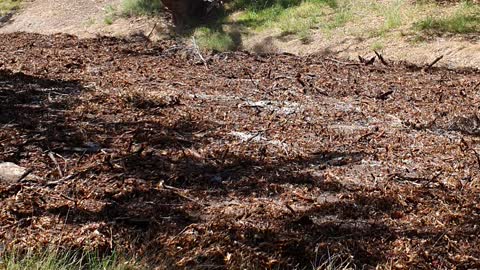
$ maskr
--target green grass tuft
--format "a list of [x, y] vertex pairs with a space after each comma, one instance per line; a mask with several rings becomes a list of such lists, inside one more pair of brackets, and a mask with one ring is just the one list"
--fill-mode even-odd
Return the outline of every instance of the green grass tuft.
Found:
[[113, 17], [108, 16], [104, 18], [104, 23], [107, 25], [112, 25], [113, 23]]
[[[293, 7], [298, 6], [307, 1], [303, 0], [244, 0], [234, 0], [231, 5], [232, 9], [237, 10], [260, 11], [265, 9], [269, 9], [273, 7], [279, 7], [283, 9], [289, 8]], [[313, 0], [307, 2], [321, 2], [326, 4], [333, 8], [337, 7], [337, 0]]]
[[109, 270], [119, 270], [138, 269], [135, 264], [119, 257], [115, 254], [108, 256], [101, 256], [94, 252], [89, 253], [69, 252], [60, 252], [57, 250], [48, 250], [43, 252], [28, 252], [24, 254], [21, 254], [13, 252], [4, 254], [0, 257], [0, 269], [11, 270], [36, 269], [37, 270], [55, 270], [59, 269], [66, 270], [74, 270], [79, 269], [92, 270], [96, 269]]
[[377, 41], [371, 44], [371, 49], [375, 51], [379, 51], [383, 49], [384, 49], [385, 46], [384, 45], [381, 41]]
[[125, 16], [152, 16], [161, 13], [163, 6], [161, 0], [122, 0], [121, 10], [122, 10], [121, 14]]
[[[257, 1], [238, 0], [233, 2], [233, 9], [243, 10], [236, 20], [236, 23], [258, 31], [275, 28], [280, 30], [283, 35], [296, 34], [302, 39], [309, 35], [310, 29], [319, 28], [325, 26], [332, 28], [342, 25], [348, 20], [348, 13], [343, 9], [339, 7], [336, 0], [305, 0]], [[326, 15], [338, 8], [341, 15], [335, 18], [335, 24], [325, 22]]]
[[0, 16], [3, 16], [9, 13], [18, 9], [19, 9], [20, 6], [22, 1], [20, 0], [0, 0]]
[[199, 47], [212, 50], [219, 51], [226, 51], [235, 49], [236, 45], [231, 35], [221, 30], [214, 29], [206, 27], [200, 27], [195, 30], [193, 34]]
[[344, 26], [347, 22], [351, 21], [352, 19], [353, 14], [351, 9], [352, 9], [351, 5], [349, 3], [345, 3], [345, 4], [336, 8], [335, 9], [335, 13], [332, 19], [327, 20], [327, 23], [326, 23], [324, 28], [329, 29], [329, 30]]
[[107, 5], [105, 8], [105, 12], [104, 23], [107, 25], [111, 25], [117, 17], [117, 8], [112, 5]]
[[400, 12], [403, 5], [403, 1], [399, 0], [401, 1], [396, 1], [386, 9], [384, 16], [385, 20], [383, 28], [384, 31], [388, 31], [392, 29], [394, 29], [402, 25], [402, 17]]
[[435, 17], [431, 16], [424, 19], [415, 24], [415, 28], [422, 31], [426, 32], [441, 33], [465, 34], [474, 33], [480, 33], [480, 6], [468, 1], [462, 3], [456, 11], [452, 14], [447, 16], [441, 17]]

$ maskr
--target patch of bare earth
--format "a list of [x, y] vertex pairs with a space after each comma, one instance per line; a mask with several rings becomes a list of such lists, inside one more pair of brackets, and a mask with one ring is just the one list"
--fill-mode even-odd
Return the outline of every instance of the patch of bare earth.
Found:
[[[286, 52], [304, 56], [312, 54], [331, 55], [345, 59], [356, 60], [359, 55], [364, 57], [373, 56], [373, 50], [379, 51], [384, 55], [392, 60], [401, 61], [408, 61], [412, 63], [421, 64], [429, 63], [437, 57], [444, 55], [444, 59], [438, 65], [452, 68], [459, 67], [480, 67], [480, 40], [474, 36], [466, 38], [462, 37], [433, 37], [432, 39], [420, 42], [414, 42], [410, 39], [404, 37], [382, 38], [365, 38], [352, 35], [336, 34], [326, 34], [322, 32], [318, 32], [314, 33], [311, 39], [313, 41], [306, 44], [300, 39], [295, 37], [288, 38], [280, 37], [281, 33], [270, 32], [260, 34], [244, 41], [246, 48], [268, 52]], [[399, 31], [395, 35], [402, 35]]]
[[[367, 6], [376, 1], [357, 1], [359, 6], [366, 6], [362, 8], [357, 8], [352, 11], [353, 20], [333, 29], [324, 29], [321, 24], [331, 23], [335, 18], [319, 23], [319, 29], [313, 29], [310, 37], [305, 40], [295, 35], [284, 35], [280, 30], [270, 29], [245, 37], [242, 44], [249, 50], [264, 52], [286, 52], [304, 56], [313, 54], [332, 55], [346, 59], [355, 60], [360, 56], [373, 56], [375, 49], [392, 60], [399, 61], [406, 61], [417, 64], [429, 63], [439, 56], [445, 56], [438, 65], [451, 68], [460, 67], [467, 67], [480, 68], [480, 38], [478, 33], [463, 34], [439, 33], [427, 34], [415, 29], [414, 24], [430, 16], [434, 17], [451, 15], [458, 9], [459, 5], [453, 1], [441, 6], [417, 6], [411, 1], [401, 1], [385, 0], [382, 8], [387, 10], [374, 11]], [[388, 27], [385, 16], [388, 12], [393, 13], [399, 25]], [[387, 11], [397, 4], [402, 3], [395, 11]]]
[[[135, 33], [142, 33], [146, 35], [150, 33], [154, 26], [158, 30], [162, 28], [166, 30], [166, 26], [161, 18], [154, 20], [146, 18], [128, 18], [116, 17], [110, 22], [106, 23], [106, 18], [113, 15], [111, 13], [120, 9], [121, 0], [81, 0], [75, 1], [61, 0], [57, 1], [41, 0], [35, 0], [26, 3], [23, 8], [1, 24], [0, 33], [27, 32], [44, 34], [65, 33], [76, 35], [82, 37], [94, 37], [98, 35], [119, 36], [125, 36]], [[154, 34], [158, 33], [156, 30]]]
[[167, 268], [212, 269], [307, 268], [325, 261], [331, 254], [360, 268], [421, 269], [473, 269], [480, 267], [480, 174], [479, 147], [480, 121], [478, 117], [480, 74], [478, 70], [452, 70], [437, 68], [423, 71], [416, 66], [400, 64], [385, 66], [378, 63], [368, 66], [327, 59], [320, 56], [300, 57], [279, 54], [260, 56], [241, 52], [204, 55], [205, 64], [189, 46], [169, 41], [154, 44], [141, 38], [119, 39], [113, 38], [79, 39], [74, 36], [16, 33], [0, 35], [0, 160], [25, 167], [38, 177], [0, 185], [0, 242], [8, 248], [22, 248], [52, 245], [68, 248], [127, 251], [151, 259], [152, 265]]

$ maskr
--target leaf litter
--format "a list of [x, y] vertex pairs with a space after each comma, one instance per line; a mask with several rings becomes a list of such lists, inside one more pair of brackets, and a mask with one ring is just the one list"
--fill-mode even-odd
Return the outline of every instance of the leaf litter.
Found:
[[454, 70], [433, 67], [427, 70], [405, 63], [364, 65], [343, 63], [319, 56], [299, 57], [281, 54], [257, 55], [244, 52], [205, 54], [203, 63], [191, 46], [170, 41], [152, 43], [139, 36], [122, 39], [105, 37], [81, 39], [68, 35], [46, 35], [16, 33], [3, 35], [0, 44], [0, 160], [28, 168], [36, 177], [31, 181], [0, 183], [0, 239], [5, 249], [41, 248], [50, 245], [71, 249], [131, 252], [162, 268], [302, 269], [321, 264], [333, 255], [338, 266], [348, 263], [359, 268], [388, 267], [394, 269], [472, 269], [480, 267], [480, 220], [479, 91], [480, 74], [478, 70]]

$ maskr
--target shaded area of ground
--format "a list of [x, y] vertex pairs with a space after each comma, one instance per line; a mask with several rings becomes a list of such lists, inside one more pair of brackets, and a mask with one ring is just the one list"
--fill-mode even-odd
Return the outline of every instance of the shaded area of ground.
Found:
[[13, 162], [33, 170], [43, 181], [3, 185], [0, 189], [0, 240], [10, 248], [55, 245], [73, 248], [117, 249], [136, 252], [167, 268], [303, 268], [322, 263], [331, 253], [362, 268], [382, 267], [401, 268], [475, 268], [480, 266], [479, 231], [479, 143], [480, 123], [478, 116], [480, 73], [476, 70], [421, 69], [413, 65], [367, 66], [319, 57], [298, 57], [287, 55], [254, 55], [242, 52], [204, 55], [205, 62], [188, 46], [170, 41], [150, 43], [142, 35], [125, 39], [103, 38], [82, 40], [68, 35], [17, 34], [1, 35], [0, 48], [1, 71], [0, 98], [0, 160]]

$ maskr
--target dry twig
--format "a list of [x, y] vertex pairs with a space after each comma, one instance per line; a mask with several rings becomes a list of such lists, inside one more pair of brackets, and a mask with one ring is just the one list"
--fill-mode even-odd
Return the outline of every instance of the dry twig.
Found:
[[195, 51], [203, 63], [205, 67], [205, 69], [207, 69], [208, 71], [208, 66], [206, 61], [204, 57], [202, 55], [196, 42], [196, 40], [194, 36], [192, 36], [192, 41], [193, 47]]
[[19, 178], [17, 181], [17, 182], [21, 182], [24, 179], [32, 172], [34, 171], [30, 168], [28, 168]]
[[442, 59], [443, 59], [444, 56], [443, 55], [438, 57], [435, 60], [426, 67], [425, 66], [424, 71], [428, 71], [430, 69], [438, 62]]
[[346, 66], [357, 66], [361, 65], [361, 63], [357, 63], [349, 62], [340, 61], [336, 59], [328, 58], [326, 58], [324, 59], [338, 64], [342, 64]]
[[63, 178], [63, 172], [58, 162], [55, 157], [54, 153], [50, 151], [48, 154], [49, 158], [53, 161], [56, 166], [60, 176], [61, 177]]
[[389, 66], [388, 62], [384, 59], [382, 55], [375, 50], [374, 51], [374, 52], [379, 59], [380, 59], [381, 63], [385, 65], [385, 66]]

